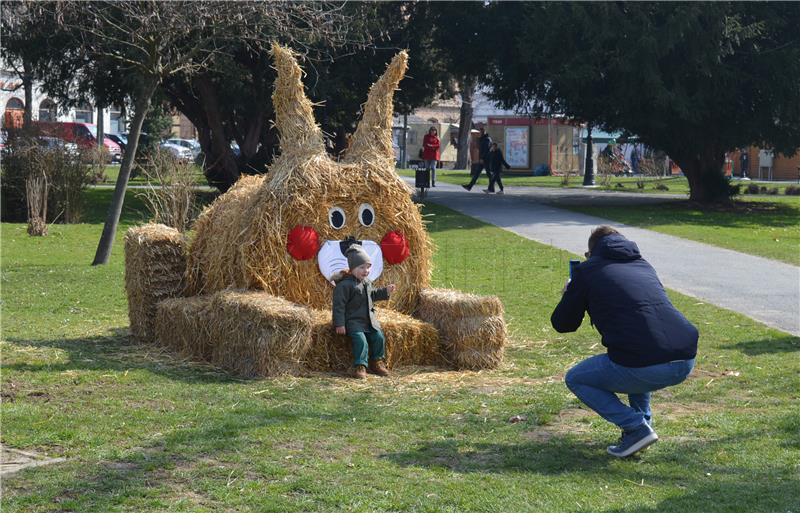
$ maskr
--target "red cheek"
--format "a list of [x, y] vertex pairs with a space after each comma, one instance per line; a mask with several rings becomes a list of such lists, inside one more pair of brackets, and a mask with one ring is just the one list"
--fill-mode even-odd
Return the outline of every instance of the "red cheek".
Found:
[[289, 232], [287, 239], [287, 250], [292, 257], [297, 260], [306, 260], [314, 258], [317, 254], [319, 250], [319, 238], [317, 233], [312, 227], [297, 225]]
[[400, 231], [389, 231], [383, 238], [380, 244], [384, 259], [390, 264], [398, 264], [404, 261], [410, 254], [410, 248], [407, 240]]

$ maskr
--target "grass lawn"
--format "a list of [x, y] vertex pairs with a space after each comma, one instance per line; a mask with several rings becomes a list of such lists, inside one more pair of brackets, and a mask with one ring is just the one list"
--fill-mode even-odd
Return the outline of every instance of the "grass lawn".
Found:
[[[633, 192], [655, 194], [689, 194], [688, 182], [685, 177], [676, 176], [667, 178], [648, 178], [644, 180], [644, 188], [638, 189], [637, 184], [638, 178], [626, 177], [610, 177], [608, 186], [601, 185], [601, 178], [597, 177], [596, 183], [599, 189], [626, 192]], [[539, 187], [570, 188], [582, 188], [582, 176], [571, 176], [565, 185], [561, 176], [549, 176], [537, 177], [526, 175], [503, 174], [502, 178], [504, 185], [508, 187], [531, 186]], [[469, 172], [461, 170], [448, 170], [442, 169], [437, 171], [437, 180], [446, 183], [460, 185], [468, 183], [470, 179]], [[754, 184], [767, 187], [768, 189], [777, 188], [778, 194], [782, 196], [788, 184], [798, 186], [797, 182], [793, 184], [751, 181], [743, 182], [735, 180], [733, 184], [742, 183], [742, 193], [748, 184]], [[489, 181], [484, 171], [476, 187], [486, 187]], [[403, 169], [396, 171], [402, 176], [414, 176], [414, 171], [409, 169]], [[668, 190], [662, 190], [654, 188], [659, 184], [667, 186]], [[765, 196], [771, 198], [775, 196]]]
[[[115, 184], [119, 174], [120, 169], [120, 165], [108, 165], [105, 169], [106, 179], [101, 183], [108, 184]], [[207, 180], [203, 174], [202, 169], [198, 166], [194, 166], [196, 173], [195, 183], [199, 185], [208, 185]], [[139, 174], [129, 180], [129, 183], [136, 185], [143, 185], [147, 183], [147, 181], [143, 175]]]
[[647, 205], [609, 205], [597, 206], [568, 204], [565, 208], [627, 224], [742, 252], [782, 261], [800, 266], [800, 196], [743, 196], [730, 206], [700, 208], [687, 202], [667, 203]]
[[[123, 284], [122, 233], [117, 238], [109, 266], [90, 267], [111, 190], [94, 190], [86, 225], [53, 226], [47, 238], [28, 238], [22, 224], [2, 224], [2, 442], [8, 446], [68, 458], [64, 463], [30, 469], [3, 479], [2, 510], [10, 512], [78, 511], [307, 512], [531, 512], [800, 512], [800, 413], [797, 408], [800, 385], [800, 340], [740, 316], [674, 293], [672, 299], [702, 331], [697, 370], [685, 384], [654, 394], [655, 425], [662, 440], [640, 457], [619, 462], [605, 455], [605, 447], [619, 435], [612, 426], [582, 409], [561, 382], [564, 371], [577, 360], [601, 351], [596, 332], [587, 323], [575, 334], [560, 335], [549, 328], [549, 316], [567, 272], [568, 253], [526, 240], [441, 207], [425, 207], [436, 246], [434, 284], [502, 297], [513, 340], [501, 370], [463, 373], [426, 368], [401, 369], [392, 379], [371, 378], [365, 383], [330, 374], [251, 381], [233, 379], [207, 366], [184, 361], [157, 348], [129, 341]], [[140, 203], [128, 201], [121, 230], [142, 218]], [[525, 415], [526, 421], [510, 424], [511, 415]]]

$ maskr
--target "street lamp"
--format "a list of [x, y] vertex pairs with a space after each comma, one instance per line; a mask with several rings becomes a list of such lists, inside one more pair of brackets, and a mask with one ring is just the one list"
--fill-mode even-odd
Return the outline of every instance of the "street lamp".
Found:
[[590, 121], [587, 125], [587, 140], [586, 144], [585, 167], [583, 186], [595, 186], [595, 181], [593, 159], [592, 134], [591, 136], [592, 126]]

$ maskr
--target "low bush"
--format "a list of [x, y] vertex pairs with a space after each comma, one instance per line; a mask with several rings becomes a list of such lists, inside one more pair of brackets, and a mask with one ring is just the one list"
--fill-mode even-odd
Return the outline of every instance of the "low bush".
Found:
[[147, 183], [146, 191], [138, 195], [144, 202], [151, 214], [154, 222], [161, 223], [174, 228], [182, 232], [187, 231], [197, 214], [196, 199], [196, 194], [194, 190], [194, 171], [191, 163], [178, 160], [170, 152], [158, 150], [153, 152], [141, 166], [142, 171]]
[[787, 195], [800, 195], [800, 186], [790, 185], [785, 188], [784, 194]]

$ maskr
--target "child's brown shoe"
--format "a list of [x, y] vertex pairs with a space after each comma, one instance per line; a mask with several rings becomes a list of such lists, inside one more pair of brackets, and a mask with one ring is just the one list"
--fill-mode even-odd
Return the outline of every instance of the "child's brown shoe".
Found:
[[385, 360], [374, 360], [369, 362], [369, 371], [374, 374], [384, 377], [386, 377], [390, 375], [389, 371], [385, 364]]
[[361, 365], [357, 365], [353, 370], [353, 377], [357, 379], [366, 379], [367, 377], [367, 370], [365, 366]]

